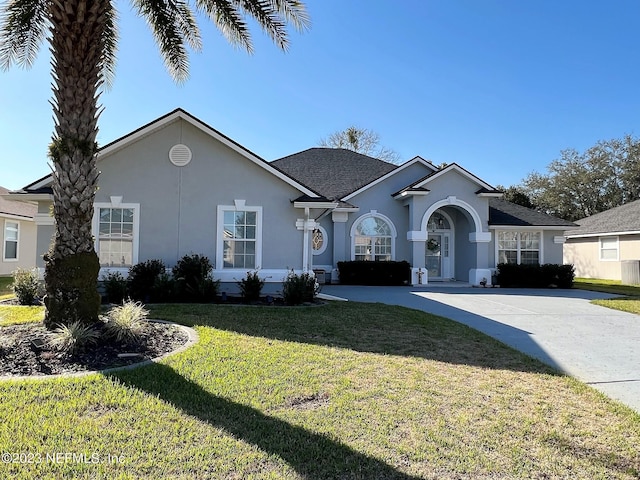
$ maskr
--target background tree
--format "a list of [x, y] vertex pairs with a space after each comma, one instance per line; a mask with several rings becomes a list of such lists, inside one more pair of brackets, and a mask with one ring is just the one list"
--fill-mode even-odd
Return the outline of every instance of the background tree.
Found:
[[568, 220], [577, 220], [640, 198], [640, 140], [628, 135], [620, 139], [601, 141], [583, 153], [571, 149], [563, 150], [559, 159], [554, 160], [548, 165], [546, 174], [532, 172], [524, 180], [521, 186], [522, 191], [527, 194], [535, 205], [541, 210]]
[[[32, 65], [45, 38], [50, 46], [53, 83], [53, 107], [55, 126], [49, 152], [53, 167], [53, 206], [55, 230], [52, 246], [45, 258], [46, 310], [45, 323], [48, 327], [77, 320], [93, 324], [98, 318], [100, 299], [97, 292], [97, 280], [100, 266], [94, 247], [91, 225], [98, 174], [96, 162], [100, 88], [113, 77], [117, 39], [115, 0], [7, 0], [0, 9], [0, 67], [7, 69], [16, 64], [27, 67]], [[288, 46], [287, 23], [302, 31], [308, 27], [309, 21], [303, 2], [294, 0], [195, 0], [195, 11], [209, 17], [229, 41], [251, 52], [253, 47], [246, 17], [253, 18], [281, 49], [286, 50]], [[186, 80], [188, 73], [188, 47], [196, 51], [202, 47], [193, 7], [183, 0], [132, 0], [134, 10], [146, 20], [152, 30], [170, 75], [178, 82]]]
[[528, 194], [523, 191], [522, 187], [516, 186], [511, 186], [507, 188], [499, 185], [495, 188], [503, 192], [504, 192], [504, 198], [505, 200], [525, 207], [534, 209], [536, 208], [534, 204]]
[[343, 148], [391, 163], [397, 163], [400, 159], [400, 155], [393, 150], [380, 145], [380, 138], [379, 134], [369, 129], [364, 129], [354, 126], [350, 126], [344, 130], [335, 132], [324, 138], [319, 141], [319, 146], [333, 148]]

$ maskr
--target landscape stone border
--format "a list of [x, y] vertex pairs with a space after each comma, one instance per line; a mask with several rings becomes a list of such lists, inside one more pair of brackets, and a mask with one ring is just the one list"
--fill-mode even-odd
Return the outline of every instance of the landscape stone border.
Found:
[[80, 372], [66, 373], [50, 375], [34, 375], [12, 376], [10, 375], [0, 376], [0, 381], [13, 381], [36, 380], [38, 381], [64, 378], [76, 378], [83, 377], [94, 374], [107, 374], [125, 370], [128, 370], [156, 363], [168, 357], [182, 352], [194, 345], [199, 341], [199, 336], [194, 329], [177, 323], [163, 320], [149, 319], [148, 322], [161, 323], [175, 325], [188, 335], [187, 341], [182, 345], [176, 349], [154, 358], [145, 360], [128, 365], [110, 368], [102, 370], [92, 370]]

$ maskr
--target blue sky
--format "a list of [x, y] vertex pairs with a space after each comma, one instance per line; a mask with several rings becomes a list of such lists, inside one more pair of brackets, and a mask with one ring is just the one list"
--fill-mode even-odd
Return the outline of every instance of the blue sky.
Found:
[[[191, 55], [191, 77], [184, 85], [176, 85], [167, 74], [148, 28], [132, 11], [129, 3], [119, 2], [120, 22], [119, 54], [115, 83], [99, 98], [105, 109], [100, 119], [99, 144], [108, 143], [179, 106], [269, 161], [317, 145], [320, 138], [354, 124], [380, 133], [382, 144], [399, 152], [404, 161], [419, 155], [436, 163], [456, 162], [492, 184], [517, 185], [531, 170], [541, 171], [566, 148], [584, 150], [600, 140], [640, 134], [640, 31], [637, 27], [640, 7], [638, 0], [593, 1], [551, 0], [307, 0], [307, 6], [312, 19], [312, 30], [303, 34], [291, 33], [291, 50], [284, 55], [258, 30], [254, 29], [255, 54], [250, 56], [229, 46], [209, 22], [201, 22], [204, 39], [203, 53]], [[49, 173], [46, 152], [53, 128], [48, 50], [44, 44], [37, 62], [30, 71], [15, 67], [0, 74], [0, 186], [17, 189]]]

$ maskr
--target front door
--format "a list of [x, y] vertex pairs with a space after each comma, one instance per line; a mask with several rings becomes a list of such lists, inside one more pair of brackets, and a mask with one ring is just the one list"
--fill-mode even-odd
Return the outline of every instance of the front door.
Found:
[[448, 280], [452, 278], [451, 271], [451, 256], [450, 252], [451, 248], [450, 242], [451, 236], [449, 232], [429, 232], [426, 244], [425, 263], [428, 274], [428, 280]]

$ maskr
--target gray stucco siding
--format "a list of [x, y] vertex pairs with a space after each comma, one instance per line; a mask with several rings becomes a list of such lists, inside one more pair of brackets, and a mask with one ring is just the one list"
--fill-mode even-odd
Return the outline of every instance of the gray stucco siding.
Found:
[[[301, 194], [297, 190], [235, 151], [180, 119], [102, 159], [98, 164], [101, 171], [96, 203], [110, 203], [110, 196], [122, 196], [122, 204], [140, 204], [139, 247], [139, 261], [155, 258], [162, 259], [167, 266], [173, 266], [182, 255], [194, 253], [206, 255], [215, 263], [217, 243], [217, 205], [233, 206], [235, 200], [244, 200], [246, 207], [262, 206], [262, 261], [261, 268], [302, 268], [302, 231], [296, 230], [296, 219], [303, 216], [303, 211], [294, 208], [290, 201]], [[186, 145], [192, 150], [192, 161], [187, 165], [179, 168], [170, 163], [168, 153], [171, 147], [179, 142]]]

